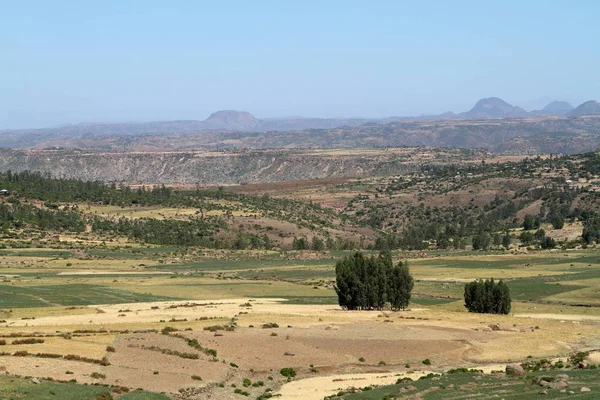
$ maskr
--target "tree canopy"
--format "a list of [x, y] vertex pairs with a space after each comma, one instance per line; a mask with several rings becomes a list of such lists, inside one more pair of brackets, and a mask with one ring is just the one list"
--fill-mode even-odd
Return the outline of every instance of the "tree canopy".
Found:
[[348, 256], [337, 262], [336, 267], [336, 284], [335, 288], [340, 306], [350, 310], [362, 310], [383, 309], [386, 303], [390, 303], [392, 309], [405, 309], [409, 303], [414, 283], [406, 262], [400, 262], [394, 266], [390, 251], [383, 251], [377, 256], [366, 257], [358, 251], [353, 256]]
[[500, 314], [506, 314], [510, 313], [511, 307], [511, 302], [510, 291], [507, 285], [501, 280], [495, 284], [494, 279], [488, 280], [477, 280], [466, 284], [464, 291], [465, 306], [469, 312]]

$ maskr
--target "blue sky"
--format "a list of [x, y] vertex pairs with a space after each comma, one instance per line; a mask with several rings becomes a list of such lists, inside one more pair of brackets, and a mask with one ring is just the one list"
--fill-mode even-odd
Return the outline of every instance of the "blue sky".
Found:
[[481, 97], [497, 96], [529, 109], [552, 99], [567, 99], [576, 105], [590, 99], [600, 99], [600, 22], [600, 2], [594, 0], [448, 1], [281, 0], [277, 1], [153, 1], [149, 0], [61, 1], [0, 0], [0, 128], [38, 127], [85, 121], [141, 121], [175, 119], [204, 119], [213, 111], [224, 109], [246, 110], [260, 117], [306, 116], [327, 117], [412, 115], [467, 110]]

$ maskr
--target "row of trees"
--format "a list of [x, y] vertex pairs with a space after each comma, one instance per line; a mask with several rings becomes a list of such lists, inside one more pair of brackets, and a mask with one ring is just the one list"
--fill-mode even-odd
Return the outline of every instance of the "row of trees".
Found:
[[303, 236], [301, 237], [294, 237], [292, 244], [292, 250], [305, 250], [322, 251], [326, 249], [334, 251], [339, 250], [354, 250], [360, 248], [360, 244], [348, 239], [327, 237], [325, 241], [317, 236], [313, 236], [311, 240]]
[[394, 265], [390, 251], [383, 251], [377, 256], [365, 257], [362, 253], [358, 252], [351, 256], [347, 256], [336, 263], [336, 283], [335, 288], [340, 306], [349, 310], [381, 310], [388, 302], [392, 309], [405, 309], [409, 303], [414, 283], [407, 262], [400, 262]]

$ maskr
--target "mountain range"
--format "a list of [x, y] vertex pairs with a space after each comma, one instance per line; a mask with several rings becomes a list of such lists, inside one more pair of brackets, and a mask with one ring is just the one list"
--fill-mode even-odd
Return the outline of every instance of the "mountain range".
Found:
[[213, 113], [206, 119], [201, 121], [193, 120], [128, 123], [82, 123], [50, 128], [34, 129], [0, 130], [0, 146], [11, 146], [6, 142], [19, 137], [34, 135], [39, 136], [86, 137], [101, 135], [127, 136], [132, 135], [154, 135], [208, 131], [262, 132], [277, 131], [291, 131], [311, 129], [330, 129], [377, 124], [385, 124], [396, 121], [408, 121], [494, 119], [521, 118], [548, 116], [567, 116], [596, 115], [600, 114], [600, 103], [590, 100], [575, 108], [566, 101], [553, 101], [541, 110], [527, 111], [517, 106], [512, 105], [497, 97], [480, 99], [470, 111], [459, 113], [448, 112], [437, 115], [430, 115], [415, 117], [361, 118], [312, 118], [296, 117], [277, 119], [260, 119], [245, 111], [224, 110]]

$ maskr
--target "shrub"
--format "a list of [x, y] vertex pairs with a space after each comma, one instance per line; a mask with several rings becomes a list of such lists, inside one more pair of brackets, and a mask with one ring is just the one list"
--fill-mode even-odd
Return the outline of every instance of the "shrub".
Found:
[[252, 383], [250, 379], [246, 378], [244, 378], [242, 383], [244, 387], [248, 387], [252, 385]]
[[44, 340], [43, 339], [33, 338], [28, 338], [26, 339], [18, 339], [13, 341], [12, 343], [13, 345], [28, 344], [39, 344], [44, 343]]
[[111, 346], [107, 346], [106, 351], [109, 352], [115, 352], [115, 348]]
[[202, 381], [202, 378], [200, 376], [196, 375], [192, 375], [191, 379], [192, 378], [194, 380]]
[[90, 377], [96, 379], [105, 379], [107, 375], [96, 372], [92, 372], [94, 373], [90, 374]]
[[161, 331], [162, 334], [167, 335], [172, 332], [175, 332], [179, 330], [173, 327], [167, 326], [165, 326]]
[[280, 370], [281, 375], [288, 378], [292, 378], [296, 376], [296, 371], [292, 368], [284, 368]]
[[421, 362], [425, 365], [429, 365], [427, 366], [431, 365], [431, 363], [430, 359], [426, 358], [428, 359], [426, 359]]

